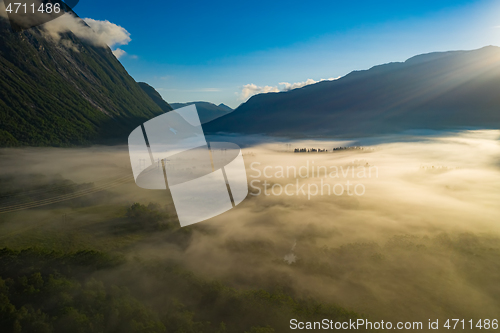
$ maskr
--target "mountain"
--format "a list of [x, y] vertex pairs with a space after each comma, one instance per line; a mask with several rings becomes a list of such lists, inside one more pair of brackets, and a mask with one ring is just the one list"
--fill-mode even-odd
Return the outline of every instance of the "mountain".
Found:
[[196, 101], [198, 102], [178, 103], [172, 103], [171, 106], [176, 109], [190, 105], [195, 104], [199, 114], [201, 123], [203, 124], [233, 112], [233, 109], [223, 104], [216, 105], [212, 103], [206, 102]]
[[131, 130], [143, 122], [164, 112], [141, 88], [127, 72], [108, 47], [96, 46], [89, 42], [79, 39], [72, 33], [62, 33], [59, 42], [48, 37], [46, 31], [39, 27], [19, 32], [14, 32], [6, 19], [0, 16], [0, 146], [63, 146], [115, 141], [124, 142]]
[[167, 112], [173, 110], [173, 109], [161, 96], [153, 87], [148, 84], [144, 82], [138, 82], [138, 83], [141, 88], [164, 112]]
[[235, 110], [231, 108], [230, 107], [222, 103], [218, 105], [219, 108], [224, 111], [224, 110], [228, 112], [229, 113]]
[[355, 71], [337, 80], [322, 82], [286, 92], [261, 94], [254, 96], [231, 113], [204, 125], [205, 132], [262, 133], [276, 135], [352, 136], [399, 132], [404, 130], [417, 129], [493, 128], [500, 128], [500, 47], [489, 46], [477, 50], [434, 53], [415, 56], [402, 63], [391, 63], [374, 67], [368, 70]]

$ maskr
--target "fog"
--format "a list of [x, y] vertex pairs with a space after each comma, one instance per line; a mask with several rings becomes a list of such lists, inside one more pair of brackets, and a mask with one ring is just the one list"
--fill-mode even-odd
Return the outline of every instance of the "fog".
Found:
[[[378, 168], [378, 177], [363, 178], [347, 176], [334, 179], [318, 177], [299, 178], [301, 184], [319, 184], [321, 178], [332, 184], [349, 181], [365, 185], [365, 195], [317, 195], [308, 200], [306, 195], [251, 196], [237, 208], [205, 224], [217, 227], [220, 245], [201, 234], [182, 255], [187, 262], [193, 262], [192, 269], [205, 270], [217, 276], [233, 275], [235, 281], [246, 283], [263, 276], [285, 275], [293, 287], [306, 295], [325, 298], [360, 311], [386, 318], [446, 317], [450, 313], [473, 316], [483, 316], [498, 310], [498, 304], [490, 289], [499, 273], [497, 262], [483, 262], [493, 253], [498, 256], [498, 234], [500, 183], [498, 131], [470, 131], [430, 138], [420, 137], [417, 142], [384, 143], [361, 150], [318, 153], [278, 153], [279, 144], [265, 144], [246, 149], [250, 182], [257, 173], [250, 168], [251, 163], [260, 161], [260, 170], [272, 165], [271, 171], [279, 167], [311, 165], [333, 167], [363, 166], [367, 164]], [[274, 260], [283, 260], [295, 243], [296, 266], [276, 268]], [[292, 142], [292, 147], [328, 148], [327, 142]], [[295, 183], [296, 179], [275, 177], [266, 180], [271, 184]], [[342, 247], [353, 247], [353, 254], [340, 255]], [[470, 251], [470, 257], [457, 259], [463, 251]]]
[[[500, 248], [499, 238], [500, 204], [500, 131], [465, 131], [438, 135], [386, 140], [361, 148], [331, 151], [335, 147], [360, 146], [356, 141], [300, 140], [258, 140], [254, 138], [228, 137], [242, 146], [249, 182], [255, 181], [246, 200], [228, 212], [190, 227], [191, 235], [182, 241], [174, 241], [160, 232], [143, 233], [139, 236], [121, 235], [114, 219], [124, 215], [126, 208], [135, 202], [164, 204], [171, 213], [171, 222], [176, 224], [172, 202], [165, 191], [143, 190], [135, 185], [131, 176], [122, 182], [109, 182], [131, 173], [126, 147], [97, 147], [74, 149], [30, 148], [0, 150], [0, 162], [3, 182], [14, 188], [30, 175], [40, 174], [52, 179], [65, 179], [77, 183], [110, 184], [99, 191], [82, 197], [91, 201], [75, 204], [71, 199], [55, 205], [38, 205], [31, 209], [0, 214], [0, 246], [22, 247], [47, 245], [82, 247], [91, 242], [95, 248], [114, 251], [126, 257], [128, 262], [116, 270], [97, 273], [103, 279], [134, 280], [132, 290], [150, 295], [153, 305], [162, 294], [171, 292], [168, 285], [162, 285], [153, 277], [131, 273], [135, 262], [173, 260], [198, 275], [222, 281], [236, 288], [283, 288], [300, 297], [311, 297], [364, 313], [373, 318], [388, 320], [423, 320], [439, 318], [494, 318], [500, 309], [500, 291], [498, 287]], [[357, 193], [311, 194], [311, 189], [321, 188], [321, 182], [331, 184], [361, 184]], [[308, 165], [307, 177], [279, 174], [280, 167], [304, 171]], [[17, 198], [4, 190], [2, 207], [14, 206]], [[328, 152], [292, 153], [294, 148], [322, 148]], [[319, 166], [338, 171], [336, 178], [317, 172]], [[288, 184], [293, 195], [273, 195]], [[357, 174], [365, 168], [372, 170], [371, 177]], [[296, 184], [304, 185], [305, 193], [295, 191]], [[117, 207], [111, 214], [103, 205]], [[267, 184], [267, 196], [264, 192], [264, 180]], [[98, 194], [96, 201], [89, 199]]]

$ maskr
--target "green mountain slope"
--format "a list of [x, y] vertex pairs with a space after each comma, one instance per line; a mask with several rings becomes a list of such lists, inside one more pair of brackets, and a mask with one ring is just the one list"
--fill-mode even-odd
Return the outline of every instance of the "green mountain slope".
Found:
[[57, 43], [45, 37], [41, 28], [34, 28], [21, 32], [13, 32], [7, 20], [0, 17], [0, 146], [63, 146], [105, 142], [112, 140], [125, 141], [130, 130], [144, 121], [164, 112], [140, 87], [117, 60], [109, 48], [96, 47], [75, 37], [72, 33], [65, 33]]
[[141, 88], [164, 112], [167, 112], [173, 110], [173, 109], [161, 96], [153, 87], [148, 84], [144, 82], [138, 82], [138, 83]]

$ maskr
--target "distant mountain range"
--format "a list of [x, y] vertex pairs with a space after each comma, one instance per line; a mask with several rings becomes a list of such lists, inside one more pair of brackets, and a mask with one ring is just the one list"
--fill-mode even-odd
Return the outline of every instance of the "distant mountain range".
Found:
[[254, 96], [231, 113], [203, 125], [205, 132], [263, 133], [273, 135], [300, 136], [304, 135], [321, 136], [353, 136], [392, 133], [414, 129], [500, 128], [500, 47], [489, 46], [476, 50], [433, 53], [416, 56], [402, 63], [391, 63], [374, 67], [368, 70], [355, 71], [337, 80], [322, 82], [286, 92], [261, 94]]
[[127, 72], [108, 47], [97, 47], [79, 39], [73, 33], [64, 33], [58, 42], [48, 39], [40, 28], [34, 28], [21, 32], [14, 32], [5, 18], [0, 17], [0, 146], [17, 146], [21, 145], [44, 146], [62, 146], [114, 142], [125, 142], [131, 130], [145, 121], [165, 112], [169, 108], [167, 103], [162, 104], [152, 92], [145, 93], [141, 87]]
[[202, 124], [206, 123], [217, 118], [227, 114], [234, 110], [223, 104], [216, 105], [212, 103], [208, 102], [199, 101], [195, 102], [181, 103], [174, 103], [170, 104], [163, 100], [160, 94], [152, 87], [148, 84], [143, 82], [139, 82], [140, 87], [144, 90], [153, 101], [165, 112], [167, 112], [193, 104], [195, 104]]
[[172, 103], [171, 106], [175, 109], [181, 108], [193, 104], [195, 104], [199, 114], [201, 123], [203, 124], [233, 112], [233, 109], [223, 104], [216, 105], [212, 103], [206, 102], [196, 101], [198, 102], [178, 103]]

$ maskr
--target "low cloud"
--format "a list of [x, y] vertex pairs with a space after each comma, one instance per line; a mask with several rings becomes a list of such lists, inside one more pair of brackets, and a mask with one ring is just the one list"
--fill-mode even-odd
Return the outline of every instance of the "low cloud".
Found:
[[[225, 137], [231, 141], [246, 143], [243, 152], [249, 180], [264, 191], [263, 181], [268, 180], [267, 195], [249, 195], [237, 208], [179, 232], [171, 197], [157, 191], [138, 188], [133, 180], [108, 189], [109, 195], [84, 197], [89, 203], [79, 209], [78, 201], [68, 201], [12, 214], [1, 215], [0, 236], [3, 246], [46, 246], [48, 239], [71, 239], [73, 248], [87, 248], [91, 245], [105, 249], [114, 243], [127, 261], [127, 266], [98, 273], [112, 283], [128, 275], [134, 294], [140, 294], [159, 311], [168, 312], [172, 303], [161, 303], [156, 296], [170, 293], [167, 270], [171, 262], [179, 263], [179, 272], [189, 271], [208, 280], [225, 281], [239, 290], [286, 290], [290, 294], [338, 305], [389, 321], [426, 321], [430, 318], [494, 318], [500, 310], [500, 300], [496, 292], [500, 270], [498, 266], [500, 224], [500, 164], [500, 131], [468, 131], [421, 137], [398, 136], [361, 139], [374, 144], [365, 150], [330, 151], [333, 147], [357, 145], [356, 141], [347, 142], [307, 139], [288, 141], [259, 136], [259, 144], [255, 136]], [[2, 149], [0, 163], [2, 173], [14, 189], [22, 189], [33, 173], [44, 174], [47, 180], [56, 175], [80, 183], [93, 183], [100, 188], [125, 174], [130, 179], [130, 170], [123, 169], [130, 161], [127, 146], [100, 146], [74, 149], [42, 148]], [[125, 210], [132, 202], [165, 204], [172, 217], [164, 221], [173, 225], [173, 229], [153, 232], [128, 228]], [[351, 182], [365, 185], [366, 193], [362, 196], [316, 194], [307, 199], [315, 184], [321, 192], [321, 180], [330, 184]], [[379, 173], [376, 177], [361, 178], [349, 172], [336, 178], [326, 177], [322, 167], [330, 172], [334, 166], [352, 168], [368, 165], [378, 167]], [[304, 193], [299, 195], [271, 194], [298, 180], [304, 187]], [[327, 148], [329, 153], [284, 153], [285, 143], [294, 147]], [[305, 178], [287, 171], [289, 167], [308, 172]], [[105, 214], [122, 214], [116, 219], [106, 220]], [[96, 212], [92, 202], [96, 202], [104, 210]], [[255, 194], [256, 190], [250, 182], [250, 191]], [[61, 215], [67, 212], [70, 223]], [[281, 166], [286, 171], [277, 174]], [[101, 202], [106, 196], [111, 202]]]
[[95, 34], [95, 38], [97, 42], [103, 43], [111, 47], [119, 45], [127, 45], [131, 41], [130, 34], [126, 29], [122, 27], [108, 21], [102, 21], [86, 18], [83, 20], [91, 27]]
[[[61, 39], [61, 34], [68, 32], [72, 32], [77, 37], [90, 43], [95, 46], [113, 48], [119, 45], [126, 45], [131, 41], [130, 34], [126, 29], [108, 21], [101, 21], [88, 18], [83, 19], [83, 20], [69, 13], [68, 13], [58, 18], [48, 22], [41, 27], [45, 33], [45, 34], [57, 42]], [[124, 55], [125, 51], [116, 48], [113, 52], [117, 58]]]
[[278, 86], [258, 86], [254, 84], [248, 84], [243, 86], [242, 91], [239, 95], [240, 95], [240, 100], [245, 101], [251, 97], [258, 94], [264, 93], [289, 91], [294, 89], [301, 88], [305, 86], [317, 83], [323, 81], [329, 81], [338, 79], [339, 77], [336, 78], [322, 79], [318, 81], [312, 80], [314, 79], [309, 79], [303, 82], [290, 83], [288, 82], [280, 82]]
[[[57, 18], [50, 21], [40, 26], [46, 37], [49, 37], [58, 43], [61, 39], [61, 34], [71, 32], [77, 37], [90, 43], [95, 46], [115, 48], [120, 45], [126, 45], [131, 41], [130, 34], [126, 29], [107, 20], [102, 21], [89, 18], [82, 19], [71, 13], [67, 13]], [[16, 16], [16, 22], [21, 23], [35, 19], [32, 14], [27, 16]], [[9, 19], [8, 18], [4, 2], [0, 1], [0, 17]], [[116, 49], [114, 53], [120, 56], [124, 54], [123, 50]], [[37, 14], [37, 18], [48, 14]]]
[[118, 48], [113, 51], [112, 51], [116, 58], [118, 59], [127, 53], [123, 50], [119, 48]]
[[246, 100], [252, 96], [255, 95], [263, 93], [275, 92], [279, 92], [280, 91], [278, 87], [276, 86], [258, 86], [254, 84], [248, 84], [244, 86], [243, 85], [242, 93], [241, 91], [240, 98], [242, 100]]

